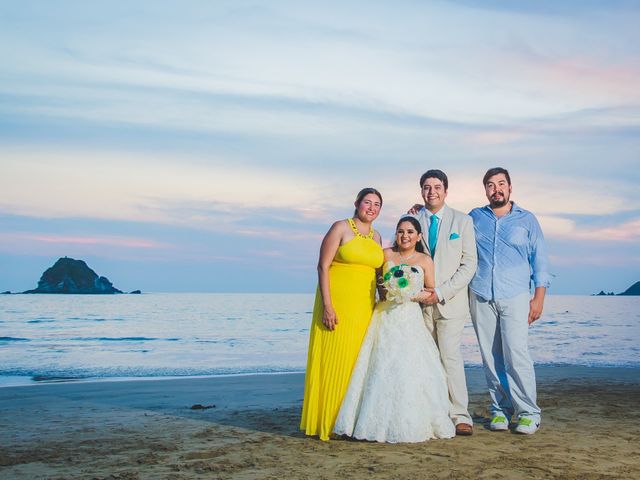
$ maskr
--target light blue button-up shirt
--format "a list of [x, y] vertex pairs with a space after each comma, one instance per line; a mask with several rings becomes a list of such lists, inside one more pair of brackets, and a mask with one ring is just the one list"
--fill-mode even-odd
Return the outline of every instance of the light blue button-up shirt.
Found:
[[532, 281], [535, 287], [549, 287], [551, 279], [548, 269], [548, 263], [542, 230], [535, 216], [530, 212], [521, 208], [513, 202], [511, 211], [499, 219], [489, 206], [473, 209], [469, 214], [473, 220], [476, 238], [478, 257], [478, 267], [475, 275], [470, 284], [470, 289], [477, 295], [486, 300], [508, 299], [530, 291]]

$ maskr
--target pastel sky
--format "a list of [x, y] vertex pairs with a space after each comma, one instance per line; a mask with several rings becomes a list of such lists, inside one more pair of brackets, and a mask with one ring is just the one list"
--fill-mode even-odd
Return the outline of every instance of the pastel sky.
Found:
[[384, 208], [375, 228], [389, 241], [398, 217], [420, 199], [418, 179], [425, 170], [439, 167], [450, 176], [448, 204], [463, 211], [486, 203], [481, 178], [488, 167], [503, 166], [512, 172], [514, 200], [537, 215], [545, 232], [555, 280], [550, 294], [587, 294], [603, 290], [621, 292], [640, 277], [640, 2], [591, 0], [518, 2], [492, 1], [297, 2], [293, 1], [36, 1], [0, 2], [0, 290], [20, 291], [35, 287], [41, 273], [61, 256], [80, 258], [122, 290], [185, 291], [313, 292], [319, 242], [332, 222], [352, 214], [354, 196], [361, 187], [376, 186], [384, 196]]

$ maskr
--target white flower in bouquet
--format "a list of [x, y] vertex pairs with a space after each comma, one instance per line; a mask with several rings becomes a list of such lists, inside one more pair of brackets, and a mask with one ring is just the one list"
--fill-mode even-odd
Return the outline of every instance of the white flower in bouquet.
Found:
[[414, 296], [422, 290], [424, 280], [418, 268], [405, 264], [401, 264], [393, 267], [386, 272], [383, 278], [385, 287], [387, 291], [387, 300], [393, 301], [397, 303], [402, 303], [410, 301]]

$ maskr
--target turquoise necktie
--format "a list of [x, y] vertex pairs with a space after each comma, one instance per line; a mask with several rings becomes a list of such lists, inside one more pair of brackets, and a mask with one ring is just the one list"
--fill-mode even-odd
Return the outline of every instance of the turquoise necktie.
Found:
[[435, 251], [437, 243], [438, 229], [438, 218], [436, 215], [432, 215], [430, 220], [429, 233], [429, 248], [431, 253], [432, 259], [435, 255]]

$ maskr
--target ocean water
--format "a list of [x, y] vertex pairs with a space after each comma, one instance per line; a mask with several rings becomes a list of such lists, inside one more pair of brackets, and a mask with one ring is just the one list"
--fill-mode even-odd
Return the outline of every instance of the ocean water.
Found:
[[[112, 378], [217, 375], [251, 373], [296, 372], [304, 371], [313, 303], [312, 294], [153, 294], [101, 296], [85, 295], [0, 295], [0, 385], [8, 385], [76, 378]], [[544, 316], [530, 329], [530, 349], [537, 364], [640, 367], [640, 297], [551, 296], [547, 297]], [[481, 361], [473, 329], [470, 323], [464, 330], [462, 349], [467, 366], [479, 366]]]

